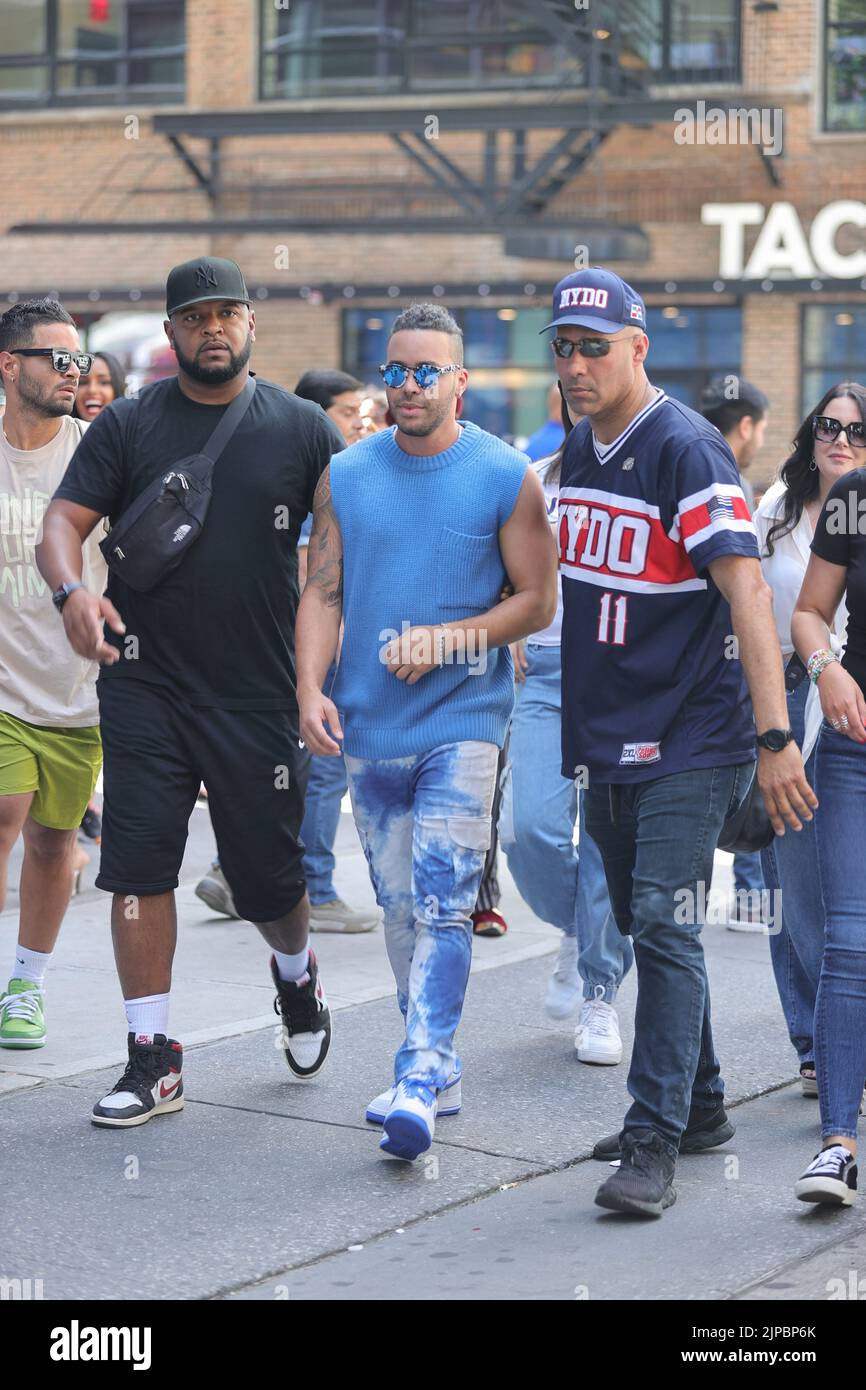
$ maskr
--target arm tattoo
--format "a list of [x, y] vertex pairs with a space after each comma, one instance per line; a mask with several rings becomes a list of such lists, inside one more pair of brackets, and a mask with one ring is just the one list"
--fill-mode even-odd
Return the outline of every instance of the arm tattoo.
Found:
[[329, 474], [330, 470], [327, 466], [319, 480], [316, 490], [313, 507], [313, 525], [308, 550], [307, 585], [319, 589], [327, 607], [341, 607], [343, 591], [343, 562], [341, 537], [332, 501]]

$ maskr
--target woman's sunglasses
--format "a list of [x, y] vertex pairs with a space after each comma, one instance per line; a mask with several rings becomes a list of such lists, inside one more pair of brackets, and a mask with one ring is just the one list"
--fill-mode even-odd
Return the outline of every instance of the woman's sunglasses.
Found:
[[866, 425], [862, 422], [856, 422], [844, 426], [837, 418], [817, 414], [813, 420], [813, 434], [816, 440], [826, 443], [834, 442], [844, 430], [849, 446], [853, 448], [866, 448]]
[[82, 352], [75, 352], [47, 347], [38, 348], [11, 349], [12, 353], [25, 356], [51, 356], [54, 369], [60, 373], [64, 374], [68, 371], [70, 364], [74, 361], [81, 375], [87, 375], [90, 371], [94, 355]]

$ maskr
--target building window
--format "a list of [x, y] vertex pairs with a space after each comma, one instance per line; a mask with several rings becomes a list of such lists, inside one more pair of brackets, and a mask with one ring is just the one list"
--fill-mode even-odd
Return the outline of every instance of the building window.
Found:
[[801, 419], [807, 415], [831, 386], [843, 380], [863, 381], [866, 358], [866, 304], [855, 305], [821, 304], [803, 306], [802, 339]]
[[866, 130], [866, 10], [861, 0], [827, 0], [825, 11], [824, 74], [824, 128], [829, 131]]
[[0, 107], [60, 105], [94, 105], [122, 103], [132, 99], [147, 103], [183, 100], [184, 95], [185, 24], [183, 0], [3, 0], [0, 27]]
[[619, 91], [624, 84], [652, 80], [732, 80], [739, 75], [739, 0], [593, 0], [592, 13], [561, 6], [528, 5], [525, 0], [368, 0], [292, 0], [290, 7], [276, 7], [272, 0], [260, 0], [261, 63], [260, 90], [263, 99], [348, 95], [544, 87], [564, 88], [587, 85], [594, 67], [588, 42], [595, 34], [598, 81]]
[[[547, 415], [547, 392], [557, 376], [550, 344], [551, 335], [539, 333], [551, 316], [546, 308], [459, 308], [451, 310], [464, 332], [466, 366], [471, 372], [462, 416], [494, 434], [519, 445], [543, 425]], [[647, 367], [650, 380], [687, 405], [698, 410], [701, 390], [713, 377], [739, 373], [741, 356], [741, 310], [737, 307], [676, 307], [674, 316], [670, 307], [647, 310], [650, 351]], [[366, 383], [379, 383], [378, 366], [387, 360], [387, 341], [396, 313], [392, 304], [386, 309], [351, 309], [343, 312], [343, 368]]]
[[647, 330], [650, 342], [646, 371], [651, 382], [692, 409], [699, 410], [701, 391], [713, 378], [739, 374], [742, 352], [742, 313], [738, 306], [725, 307], [677, 305], [671, 304], [662, 308], [647, 307]]
[[735, 82], [740, 81], [740, 0], [646, 0], [638, 6], [626, 6], [620, 15], [621, 41], [628, 39], [632, 52], [640, 54], [651, 81], [668, 83]]

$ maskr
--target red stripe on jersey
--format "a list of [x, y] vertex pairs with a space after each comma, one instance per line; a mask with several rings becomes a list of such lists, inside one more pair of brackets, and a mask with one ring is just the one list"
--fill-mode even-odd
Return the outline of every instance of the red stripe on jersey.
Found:
[[560, 522], [559, 527], [560, 561], [567, 566], [614, 578], [625, 576], [655, 584], [665, 585], [679, 583], [696, 578], [696, 572], [681, 541], [675, 542], [668, 536], [660, 519], [605, 502], [580, 502], [579, 493], [560, 500]]
[[[719, 521], [720, 517], [712, 518], [709, 509], [709, 503], [711, 499], [707, 500], [680, 514], [680, 526], [683, 537], [688, 538], [698, 533], [710, 525], [714, 519]], [[744, 495], [735, 493], [731, 496], [725, 496], [725, 500], [732, 504], [735, 520], [752, 520]]]

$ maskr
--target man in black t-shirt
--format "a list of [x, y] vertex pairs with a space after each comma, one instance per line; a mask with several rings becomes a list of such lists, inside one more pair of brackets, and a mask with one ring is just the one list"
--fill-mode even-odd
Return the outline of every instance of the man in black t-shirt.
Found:
[[108, 406], [91, 425], [48, 509], [37, 557], [75, 652], [103, 663], [98, 681], [105, 791], [101, 866], [97, 886], [113, 893], [112, 932], [128, 1022], [129, 1065], [115, 1087], [93, 1108], [93, 1123], [110, 1127], [138, 1125], [158, 1113], [183, 1108], [182, 1045], [168, 1037], [169, 988], [176, 935], [175, 891], [193, 806], [202, 780], [206, 785], [219, 856], [240, 914], [255, 923], [273, 951], [271, 966], [282, 1018], [284, 1050], [292, 1073], [306, 1079], [321, 1070], [330, 1044], [330, 1017], [313, 955], [307, 948], [308, 906], [298, 837], [309, 756], [298, 737], [293, 630], [298, 598], [296, 542], [320, 474], [343, 441], [321, 410], [271, 383], [258, 380], [251, 403], [214, 467], [212, 499], [203, 532], [180, 565], [147, 593], [137, 592], [111, 573], [105, 598], [81, 587], [81, 545], [103, 516], [113, 523], [152, 481], [204, 446], [226, 408], [247, 385], [255, 318], [240, 269], [233, 261], [207, 258], [177, 266], [168, 274], [166, 333], [178, 360], [178, 376]]

